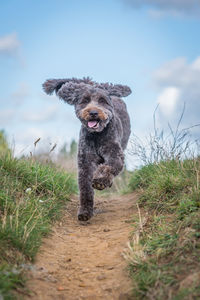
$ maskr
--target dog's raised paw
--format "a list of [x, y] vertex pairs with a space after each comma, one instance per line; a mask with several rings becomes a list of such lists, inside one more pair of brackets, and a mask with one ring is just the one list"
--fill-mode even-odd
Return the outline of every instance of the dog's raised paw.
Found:
[[99, 183], [99, 181], [94, 179], [92, 183], [92, 187], [95, 189], [100, 190], [102, 190], [106, 188], [106, 185], [102, 183]]
[[104, 188], [110, 187], [112, 186], [112, 182], [109, 181], [104, 178], [94, 178], [92, 182], [92, 186], [94, 189], [101, 190], [106, 189]]

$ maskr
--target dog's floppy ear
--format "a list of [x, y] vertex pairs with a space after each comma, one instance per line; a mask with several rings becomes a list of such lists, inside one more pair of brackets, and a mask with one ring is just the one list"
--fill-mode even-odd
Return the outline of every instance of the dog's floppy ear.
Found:
[[83, 93], [87, 90], [89, 86], [83, 82], [81, 83], [68, 82], [61, 86], [62, 87], [58, 90], [57, 95], [66, 102], [71, 105], [73, 105], [78, 101], [82, 94]]
[[128, 86], [119, 84], [102, 83], [97, 86], [100, 88], [102, 88], [108, 92], [110, 96], [125, 97], [131, 94], [132, 92], [130, 88]]
[[44, 91], [49, 95], [50, 95], [55, 91], [57, 93], [59, 89], [60, 89], [62, 85], [66, 83], [69, 80], [67, 79], [49, 79], [44, 82], [42, 86], [43, 86]]
[[72, 83], [83, 83], [93, 85], [94, 83], [89, 77], [85, 77], [82, 79], [73, 78], [69, 79], [49, 79], [44, 82], [42, 86], [43, 86], [44, 91], [49, 95], [51, 95], [55, 90], [56, 94], [62, 86], [63, 84], [71, 82]]

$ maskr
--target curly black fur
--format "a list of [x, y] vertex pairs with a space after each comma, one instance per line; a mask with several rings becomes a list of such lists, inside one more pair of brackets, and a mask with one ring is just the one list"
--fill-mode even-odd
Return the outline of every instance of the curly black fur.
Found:
[[120, 173], [123, 168], [124, 160], [123, 150], [126, 148], [130, 133], [130, 122], [125, 103], [118, 97], [123, 97], [127, 96], [131, 93], [131, 89], [127, 86], [121, 85], [115, 85], [107, 83], [97, 83], [88, 78], [79, 79], [74, 78], [70, 79], [55, 79], [47, 80], [43, 85], [44, 90], [47, 94], [51, 94], [55, 91], [58, 97], [62, 99], [67, 103], [75, 106], [75, 112], [82, 124], [80, 134], [78, 153], [78, 168], [79, 172], [78, 177], [80, 193], [80, 208], [78, 214], [78, 220], [86, 221], [93, 216], [93, 210], [94, 188], [101, 190], [112, 185], [113, 178]]

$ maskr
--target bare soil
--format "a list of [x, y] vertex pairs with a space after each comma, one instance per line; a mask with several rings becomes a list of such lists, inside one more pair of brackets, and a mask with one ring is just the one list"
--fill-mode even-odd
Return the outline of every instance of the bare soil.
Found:
[[127, 195], [123, 196], [102, 197], [96, 200], [95, 216], [87, 222], [77, 222], [77, 213], [78, 199], [73, 199], [67, 206], [66, 212], [62, 219], [62, 222], [57, 223], [53, 229], [52, 234], [45, 239], [39, 253], [36, 258], [36, 262], [30, 274], [28, 282], [28, 287], [31, 292], [25, 299], [46, 300], [51, 299], [76, 300], [80, 299], [91, 300], [101, 299], [106, 300], [124, 300], [133, 299], [131, 296], [131, 281], [128, 275], [127, 264], [122, 255], [123, 251], [126, 247], [132, 229], [131, 224], [132, 217], [136, 212], [136, 195]]

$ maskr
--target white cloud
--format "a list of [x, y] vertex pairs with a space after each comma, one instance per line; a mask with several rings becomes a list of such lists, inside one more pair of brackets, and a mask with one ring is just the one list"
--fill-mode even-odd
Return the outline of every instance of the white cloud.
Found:
[[197, 57], [192, 63], [188, 63], [185, 58], [178, 58], [174, 60], [167, 63], [154, 73], [154, 79], [157, 86], [160, 90], [160, 94], [157, 100], [160, 104], [162, 113], [162, 115], [172, 120], [177, 121], [183, 109], [185, 103], [186, 107], [183, 122], [183, 124], [185, 127], [200, 123], [200, 57]]
[[0, 97], [0, 105], [6, 106], [9, 107], [15, 107], [15, 110], [19, 108], [22, 105], [24, 101], [25, 100], [31, 96], [30, 93], [30, 89], [29, 85], [25, 82], [21, 82], [15, 91], [11, 93], [7, 96], [4, 98], [5, 97]]
[[25, 82], [21, 82], [16, 90], [11, 94], [10, 99], [12, 101], [12, 105], [14, 102], [14, 104], [19, 105], [23, 104], [24, 101], [29, 97], [30, 97], [30, 89], [29, 85]]
[[54, 105], [55, 106], [50, 106], [43, 110], [41, 110], [41, 108], [36, 111], [26, 111], [23, 115], [23, 120], [27, 121], [36, 122], [42, 122], [54, 119], [57, 115], [58, 110], [58, 106]]
[[192, 85], [197, 87], [199, 85], [200, 63], [200, 57], [196, 57], [198, 58], [193, 62], [194, 63], [188, 64], [185, 58], [178, 58], [171, 61], [167, 63], [157, 71], [156, 71], [155, 75], [157, 83], [161, 86], [166, 86], [166, 84], [169, 85], [181, 86], [185, 85], [185, 87], [189, 86], [190, 87]]
[[200, 57], [198, 57], [191, 65], [192, 69], [195, 70], [200, 71]]
[[3, 128], [4, 126], [9, 124], [15, 115], [15, 110], [13, 109], [4, 109], [0, 111], [0, 128]]
[[124, 0], [122, 1], [136, 9], [143, 7], [147, 7], [152, 15], [156, 17], [161, 17], [165, 15], [182, 16], [180, 15], [196, 16], [200, 17], [200, 4], [199, 0]]
[[166, 87], [161, 93], [158, 98], [158, 103], [160, 104], [160, 108], [163, 114], [167, 115], [165, 116], [170, 116], [174, 111], [176, 107], [176, 105], [179, 99], [180, 94], [180, 90], [178, 88], [174, 87]]
[[0, 37], [0, 54], [5, 54], [11, 56], [17, 54], [20, 47], [20, 43], [17, 37], [16, 33], [11, 33], [13, 34], [10, 34], [3, 36]]
[[14, 92], [13, 93], [11, 96], [19, 100], [22, 99], [27, 98], [30, 94], [30, 90], [29, 85], [25, 82], [21, 82], [19, 85], [18, 89]]

